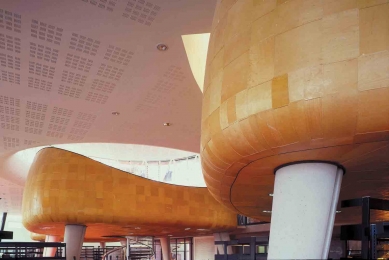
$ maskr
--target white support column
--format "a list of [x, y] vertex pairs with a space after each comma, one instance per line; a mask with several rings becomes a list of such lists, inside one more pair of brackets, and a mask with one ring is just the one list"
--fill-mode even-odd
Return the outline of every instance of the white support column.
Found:
[[162, 251], [163, 257], [164, 260], [172, 260], [171, 247], [170, 242], [170, 238], [168, 237], [162, 237], [158, 239], [160, 239]]
[[[56, 253], [57, 249], [58, 248], [52, 247], [45, 247], [43, 253], [43, 257], [54, 257]], [[60, 242], [58, 236], [46, 235], [45, 242]]]
[[100, 242], [99, 245], [100, 243], [100, 248], [104, 249], [106, 246], [106, 242]]
[[[214, 238], [215, 242], [218, 241], [230, 241], [230, 237], [228, 233], [224, 232], [220, 233], [214, 233]], [[224, 246], [222, 245], [215, 245], [215, 254], [225, 255], [224, 254]], [[232, 254], [232, 248], [231, 246], [227, 246], [227, 254]]]
[[270, 235], [268, 259], [327, 259], [333, 228], [340, 188], [343, 175], [343, 170], [334, 164], [317, 162], [303, 162], [298, 164], [288, 165], [277, 170], [275, 178]]
[[65, 228], [64, 242], [66, 243], [66, 260], [74, 260], [75, 256], [76, 260], [80, 260], [80, 256], [83, 243], [85, 235], [86, 227], [87, 226], [81, 225], [66, 225]]

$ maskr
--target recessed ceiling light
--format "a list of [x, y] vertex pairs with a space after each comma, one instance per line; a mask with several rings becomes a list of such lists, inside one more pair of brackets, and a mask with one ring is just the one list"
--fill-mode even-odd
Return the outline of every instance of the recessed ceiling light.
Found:
[[190, 230], [192, 228], [185, 228], [185, 230]]
[[263, 213], [272, 213], [272, 211], [267, 210], [263, 210]]
[[142, 229], [139, 227], [135, 227], [136, 230]]
[[166, 122], [162, 125], [167, 126], [171, 126], [171, 124], [172, 123]]
[[168, 50], [168, 46], [165, 44], [163, 44], [161, 43], [157, 45], [157, 49], [160, 51], [167, 51]]
[[167, 236], [171, 236], [173, 235], [169, 235]]
[[111, 113], [113, 114], [112, 115], [116, 116], [120, 115], [120, 113], [116, 111]]
[[336, 213], [341, 213], [341, 211], [336, 211]]
[[273, 197], [273, 193], [271, 193], [267, 194], [271, 197]]

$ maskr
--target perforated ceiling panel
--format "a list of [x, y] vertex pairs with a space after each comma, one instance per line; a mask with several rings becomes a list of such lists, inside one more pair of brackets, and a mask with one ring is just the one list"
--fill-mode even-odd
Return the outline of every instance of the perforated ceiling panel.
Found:
[[[213, 14], [214, 0], [69, 0], [63, 1], [41, 0], [1, 0], [0, 5], [0, 137], [2, 141], [0, 148], [0, 156], [35, 146], [63, 143], [94, 142], [145, 144], [168, 147], [198, 152], [198, 136], [190, 137], [184, 125], [200, 133], [201, 92], [193, 79], [180, 35], [209, 31]], [[170, 46], [167, 52], [158, 52], [156, 45], [162, 42]], [[172, 128], [163, 127], [163, 122], [172, 122]], [[11, 176], [5, 172], [0, 172], [0, 177]], [[112, 112], [119, 112], [120, 116], [114, 116]]]
[[148, 1], [142, 0], [128, 0], [127, 5], [123, 13], [123, 17], [131, 19], [133, 21], [149, 26], [153, 23], [161, 8], [160, 6]]

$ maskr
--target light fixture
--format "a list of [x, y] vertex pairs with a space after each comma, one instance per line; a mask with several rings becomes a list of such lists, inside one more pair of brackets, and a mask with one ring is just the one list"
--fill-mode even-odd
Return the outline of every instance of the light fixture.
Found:
[[339, 211], [336, 211], [336, 213], [341, 213], [340, 209]]
[[171, 126], [171, 124], [172, 123], [166, 122], [162, 125], [167, 126]]
[[185, 230], [190, 230], [192, 228], [185, 228]]
[[136, 230], [142, 229], [139, 227], [135, 227]]
[[272, 211], [267, 210], [263, 210], [263, 213], [272, 213]]
[[116, 116], [120, 115], [120, 113], [116, 111], [115, 111], [111, 113], [113, 114], [112, 115]]
[[161, 43], [157, 45], [157, 49], [160, 51], [167, 51], [168, 50], [168, 46], [165, 44]]
[[271, 197], [273, 197], [273, 193], [271, 193], [267, 194]]
[[169, 235], [167, 236], [171, 236], [173, 235]]

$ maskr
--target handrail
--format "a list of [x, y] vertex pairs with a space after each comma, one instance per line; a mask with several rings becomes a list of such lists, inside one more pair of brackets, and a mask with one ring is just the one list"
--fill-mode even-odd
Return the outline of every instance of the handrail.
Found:
[[105, 260], [105, 257], [110, 254], [119, 250], [122, 249], [126, 248], [128, 246], [122, 246], [115, 248], [107, 252], [102, 256], [102, 260]]
[[154, 248], [150, 247], [150, 246], [135, 240], [131, 239], [128, 240], [133, 241], [137, 243], [137, 244], [141, 244], [151, 249], [152, 255], [150, 256], [154, 256], [155, 254]]
[[[150, 257], [154, 256], [155, 254], [154, 248], [144, 243], [137, 241], [133, 239], [127, 239], [132, 242], [134, 243], [132, 244], [139, 244], [145, 246], [150, 249], [151, 253]], [[127, 248], [127, 245], [123, 246], [121, 246], [113, 249], [107, 252], [102, 256], [102, 260], [106, 260], [104, 259], [110, 254], [117, 251], [122, 249]], [[127, 252], [128, 255], [131, 252]]]

